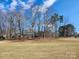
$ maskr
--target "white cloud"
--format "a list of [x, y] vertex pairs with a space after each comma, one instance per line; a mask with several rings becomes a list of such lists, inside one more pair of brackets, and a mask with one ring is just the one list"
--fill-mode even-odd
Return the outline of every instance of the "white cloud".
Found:
[[20, 0], [17, 1], [19, 1], [19, 5], [20, 3], [24, 10], [25, 9], [30, 9], [33, 4], [34, 4], [35, 0], [28, 0], [27, 3], [24, 2]]
[[44, 1], [42, 6], [40, 6], [40, 11], [43, 13], [45, 13], [48, 9], [50, 7], [57, 1], [55, 0], [47, 0], [45, 1]]
[[0, 3], [0, 9], [2, 12], [6, 12], [4, 4]]
[[4, 9], [5, 8], [3, 4], [1, 2], [0, 4], [0, 9]]
[[45, 7], [49, 7], [53, 5], [54, 4], [56, 0], [47, 0], [45, 1], [43, 6]]
[[[7, 8], [11, 11], [15, 10], [17, 8], [15, 7], [19, 5], [22, 6], [24, 10], [26, 9], [30, 9], [33, 4], [34, 4], [35, 0], [29, 0], [26, 2], [21, 1], [23, 0], [12, 0], [11, 4], [7, 6], [10, 6]], [[1, 6], [1, 8], [4, 8], [4, 6]], [[9, 0], [5, 0], [7, 1]]]
[[[16, 9], [16, 6], [20, 5], [21, 6], [22, 6], [24, 10], [26, 9], [30, 9], [34, 4], [36, 0], [29, 0], [26, 2], [25, 2], [21, 0], [12, 0], [11, 4], [9, 5], [8, 5], [7, 9], [11, 10], [11, 11]], [[54, 4], [56, 0], [45, 0], [41, 6], [39, 6], [39, 11], [43, 13], [45, 13], [48, 9], [48, 8]], [[5, 8], [4, 4], [0, 3], [0, 9], [1, 9], [5, 10], [6, 6]], [[8, 1], [10, 0], [5, 0]]]
[[10, 5], [10, 10], [12, 10], [16, 9], [17, 4], [18, 5], [16, 0], [12, 0], [12, 3]]

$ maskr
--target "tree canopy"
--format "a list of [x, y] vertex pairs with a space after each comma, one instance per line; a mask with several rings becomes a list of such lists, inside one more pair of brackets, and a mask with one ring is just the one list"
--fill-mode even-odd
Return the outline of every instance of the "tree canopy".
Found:
[[73, 24], [68, 24], [66, 25], [60, 26], [59, 29], [59, 36], [65, 36], [63, 37], [72, 36], [74, 34], [75, 30], [75, 28]]

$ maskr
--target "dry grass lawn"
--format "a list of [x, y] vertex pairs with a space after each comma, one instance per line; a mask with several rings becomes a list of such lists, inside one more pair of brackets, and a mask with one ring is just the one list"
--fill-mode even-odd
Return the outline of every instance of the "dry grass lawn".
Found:
[[[46, 40], [44, 39], [44, 40], [27, 40], [23, 42], [2, 41], [0, 42], [0, 59], [79, 59], [79, 40], [71, 40], [71, 39], [74, 39], [74, 38], [65, 38], [65, 41], [64, 38], [61, 38], [57, 40], [57, 39], [54, 39], [54, 40], [52, 39], [50, 40], [50, 39], [46, 39]], [[66, 40], [66, 39], [70, 39], [70, 40]], [[77, 39], [78, 39], [78, 38]]]

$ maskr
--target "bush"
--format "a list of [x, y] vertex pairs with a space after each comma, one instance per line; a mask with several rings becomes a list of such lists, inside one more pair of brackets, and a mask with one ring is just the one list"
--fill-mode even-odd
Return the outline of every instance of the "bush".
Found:
[[4, 40], [5, 38], [6, 37], [0, 36], [0, 40]]

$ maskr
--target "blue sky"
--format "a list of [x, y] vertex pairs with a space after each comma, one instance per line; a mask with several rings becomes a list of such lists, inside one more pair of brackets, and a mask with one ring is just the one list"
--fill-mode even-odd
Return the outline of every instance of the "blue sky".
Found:
[[22, 6], [24, 10], [28, 10], [29, 9], [33, 6], [35, 5], [39, 5], [40, 7], [40, 12], [45, 13], [47, 10], [48, 7], [50, 9], [47, 11], [51, 11], [51, 13], [54, 11], [60, 13], [58, 14], [64, 15], [66, 23], [71, 23], [75, 25], [76, 29], [76, 31], [78, 31], [79, 33], [79, 22], [78, 24], [79, 20], [79, 0], [0, 0], [0, 9], [4, 11], [5, 12], [7, 12], [9, 9], [11, 11], [17, 9], [18, 4], [19, 5]]
[[56, 3], [51, 7], [61, 14], [63, 14], [66, 19], [67, 19], [66, 22], [67, 23], [71, 23], [75, 25], [76, 29], [76, 31], [78, 31], [79, 33], [79, 0], [57, 0]]

